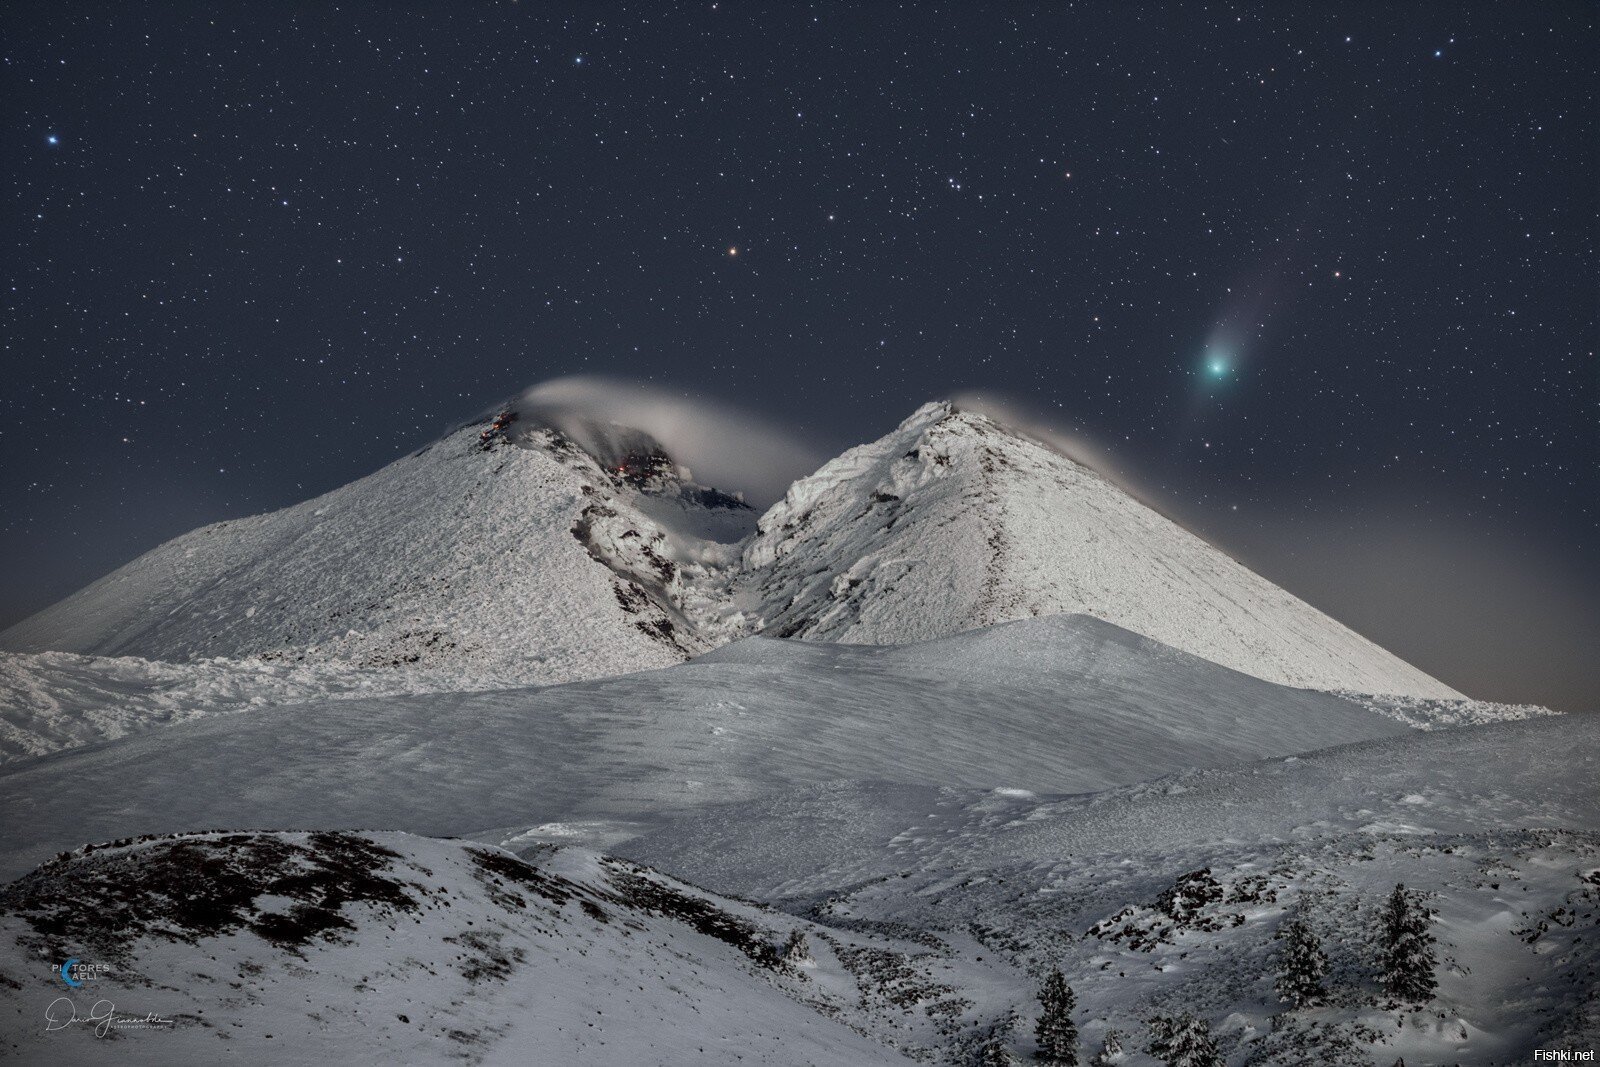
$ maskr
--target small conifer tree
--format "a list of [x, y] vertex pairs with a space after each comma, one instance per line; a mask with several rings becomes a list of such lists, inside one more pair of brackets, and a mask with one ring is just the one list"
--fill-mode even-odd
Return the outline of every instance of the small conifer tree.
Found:
[[1115, 1067], [1123, 1062], [1126, 1057], [1122, 1042], [1123, 1035], [1117, 1029], [1108, 1029], [1103, 1037], [1101, 1047], [1091, 1060], [1092, 1067]]
[[1077, 1067], [1078, 1061], [1077, 1049], [1078, 1031], [1070, 1015], [1075, 1007], [1075, 996], [1059, 969], [1054, 967], [1039, 991], [1039, 999], [1042, 1010], [1034, 1031], [1038, 1046], [1037, 1059], [1054, 1067]]
[[1211, 1036], [1208, 1023], [1188, 1013], [1175, 1017], [1157, 1016], [1151, 1023], [1151, 1036], [1150, 1053], [1170, 1067], [1225, 1067], [1225, 1062]]
[[1434, 939], [1430, 929], [1433, 914], [1424, 902], [1421, 894], [1408, 891], [1403, 884], [1397, 884], [1387, 901], [1381, 920], [1379, 961], [1383, 983], [1390, 994], [1400, 1000], [1420, 1004], [1432, 999], [1436, 989]]
[[1279, 956], [1276, 987], [1281, 1000], [1288, 1002], [1294, 1009], [1321, 1002], [1327, 993], [1322, 983], [1327, 967], [1327, 959], [1318, 939], [1302, 916], [1297, 916], [1282, 927], [1274, 937], [1283, 943]]
[[983, 1045], [979, 1061], [980, 1067], [1014, 1067], [1016, 1061], [1002, 1036], [991, 1036]]

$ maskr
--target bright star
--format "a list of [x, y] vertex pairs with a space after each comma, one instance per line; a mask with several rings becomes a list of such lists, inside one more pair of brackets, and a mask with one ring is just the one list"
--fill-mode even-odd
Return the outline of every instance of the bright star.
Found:
[[59, 137], [54, 134], [49, 134], [46, 139], [48, 144], [54, 146], [59, 144]]

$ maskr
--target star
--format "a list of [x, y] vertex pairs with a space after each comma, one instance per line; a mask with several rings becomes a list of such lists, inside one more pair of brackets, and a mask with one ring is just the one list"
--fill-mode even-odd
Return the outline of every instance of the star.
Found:
[[54, 134], [49, 134], [46, 138], [47, 144], [54, 146], [59, 144], [59, 136]]

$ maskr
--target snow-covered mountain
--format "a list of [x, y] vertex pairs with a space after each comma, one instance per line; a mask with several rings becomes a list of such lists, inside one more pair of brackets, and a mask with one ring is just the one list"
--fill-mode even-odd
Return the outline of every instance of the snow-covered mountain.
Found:
[[912, 642], [1016, 618], [1063, 613], [1092, 615], [1226, 666], [1287, 685], [1428, 697], [1460, 697], [1456, 692], [1267, 581], [1061, 452], [982, 415], [934, 402], [880, 440], [851, 450], [792, 487], [784, 500], [763, 515], [734, 582], [736, 593], [769, 633], [848, 642]]
[[562, 681], [666, 665], [712, 646], [676, 605], [689, 571], [752, 528], [755, 513], [737, 499], [689, 483], [649, 437], [620, 427], [595, 427], [588, 452], [562, 432], [502, 413], [492, 421], [467, 426], [361, 480], [305, 503], [273, 513], [210, 525], [168, 542], [0, 635], [6, 648], [183, 661], [218, 656], [373, 667], [448, 667], [522, 683]]
[[934, 402], [880, 440], [851, 450], [799, 482], [759, 520], [740, 500], [695, 484], [655, 440], [638, 431], [597, 421], [548, 425], [532, 410], [468, 426], [364, 479], [294, 508], [202, 528], [160, 547], [0, 635], [4, 648], [181, 661], [217, 656], [373, 667], [447, 667], [513, 684], [559, 682], [664, 666], [754, 632], [849, 643], [901, 643], [1041, 615], [1086, 613], [1256, 677], [1295, 686], [1425, 698], [1459, 698], [1457, 693], [1265, 580], [1057, 450], [982, 415]]
[[[7, 635], [90, 650], [0, 655], [0, 879], [0, 1056], [93, 1063], [322, 1062], [708, 1064], [1007, 1063], [1032, 1056], [1040, 980], [1058, 967], [1074, 990], [1082, 1056], [1120, 1040], [1109, 1062], [1151, 1067], [1158, 1020], [1193, 1012], [1231, 1065], [1528, 1062], [1534, 1048], [1583, 1048], [1600, 1038], [1600, 797], [1592, 788], [1600, 741], [1591, 719], [1455, 699], [1058, 454], [981, 416], [938, 405], [805, 480], [763, 518], [689, 479], [654, 441], [621, 427], [557, 428], [497, 417], [316, 502], [180, 538]], [[1379, 909], [1398, 881], [1430, 909], [1438, 994], [1424, 1007], [1398, 1002], [1379, 981]], [[1300, 1009], [1283, 1003], [1273, 982], [1288, 921], [1303, 919], [1326, 951], [1323, 1000]], [[1089, 614], [1053, 613], [1076, 598], [1203, 646], [1187, 651]], [[1309, 671], [1345, 692], [1281, 684], [1258, 675]], [[322, 618], [358, 602], [366, 629]], [[447, 636], [401, 655], [417, 626]], [[188, 663], [97, 653], [165, 650]], [[463, 588], [492, 613], [463, 610]]]

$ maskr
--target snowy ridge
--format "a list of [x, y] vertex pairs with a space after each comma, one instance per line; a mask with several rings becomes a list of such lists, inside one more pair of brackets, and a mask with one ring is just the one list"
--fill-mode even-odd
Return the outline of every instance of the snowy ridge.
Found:
[[[708, 646], [683, 622], [672, 601], [682, 583], [667, 532], [634, 507], [643, 490], [550, 430], [510, 434], [499, 420], [487, 427], [469, 426], [342, 489], [282, 511], [206, 527], [169, 542], [5, 632], [4, 644], [21, 651], [61, 651], [182, 661], [219, 656], [370, 667], [452, 667], [533, 684], [599, 676], [670, 664]], [[704, 501], [698, 490], [669, 509], [687, 523], [699, 513], [712, 526], [749, 509], [728, 497]], [[671, 471], [652, 491], [677, 492]]]
[[1448, 698], [1460, 695], [1253, 573], [1072, 460], [983, 416], [937, 403], [926, 405], [886, 438], [851, 450], [793, 486], [784, 500], [763, 515], [734, 582], [736, 602], [776, 635], [862, 643], [914, 641], [1028, 616], [1080, 613], [1092, 615], [1226, 666], [1291, 686]]

